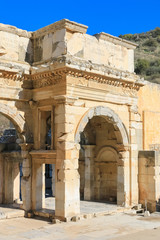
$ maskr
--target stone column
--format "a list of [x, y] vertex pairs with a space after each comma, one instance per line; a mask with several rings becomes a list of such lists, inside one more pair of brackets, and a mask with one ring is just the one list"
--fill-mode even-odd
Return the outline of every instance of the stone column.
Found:
[[43, 164], [36, 162], [32, 162], [32, 209], [35, 210], [41, 209], [45, 207], [45, 164]]
[[19, 162], [15, 162], [13, 163], [12, 164], [12, 173], [13, 189], [13, 201], [21, 199], [20, 198], [20, 166], [19, 168], [20, 163]]
[[55, 179], [56, 181], [55, 174], [55, 164], [52, 164], [52, 196], [56, 197], [55, 196]]
[[13, 185], [12, 173], [13, 163], [9, 157], [5, 155], [4, 156], [4, 181], [3, 179], [4, 187], [4, 194], [3, 203], [5, 204], [9, 204], [13, 203], [13, 190], [14, 192]]
[[94, 157], [95, 157], [94, 153], [95, 145], [83, 145], [83, 147], [85, 150], [85, 179], [84, 196], [84, 200], [90, 200], [93, 198], [94, 192], [94, 188], [93, 190], [94, 186]]
[[80, 213], [80, 185], [78, 169], [78, 162], [79, 152], [80, 146], [74, 142], [74, 130], [75, 116], [78, 112], [78, 107], [73, 106], [75, 99], [62, 96], [58, 96], [56, 99], [55, 114], [55, 143], [57, 152], [56, 167], [56, 198], [55, 213], [57, 217], [65, 218], [74, 216]]
[[3, 201], [3, 191], [4, 193], [3, 188], [3, 181], [4, 175], [3, 177], [4, 172], [3, 163], [3, 157], [1, 153], [0, 154], [0, 205]]
[[117, 205], [127, 206], [130, 205], [130, 176], [129, 159], [129, 151], [125, 151], [123, 152], [119, 152], [119, 158], [117, 164]]
[[31, 197], [32, 195], [31, 190], [32, 192], [31, 179], [31, 174], [32, 176], [31, 169], [32, 166], [31, 161], [31, 155], [29, 153], [33, 146], [33, 144], [32, 144], [22, 143], [24, 144], [20, 144], [21, 148], [21, 154], [23, 159], [22, 168], [23, 175], [21, 179], [21, 190], [22, 194], [23, 208], [26, 212], [30, 211], [32, 208], [32, 201]]

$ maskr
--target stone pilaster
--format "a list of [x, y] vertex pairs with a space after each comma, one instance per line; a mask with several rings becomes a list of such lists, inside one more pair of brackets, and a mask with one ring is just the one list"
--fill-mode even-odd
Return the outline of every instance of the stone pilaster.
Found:
[[52, 196], [56, 197], [55, 196], [55, 179], [56, 181], [55, 174], [55, 164], [52, 164]]
[[3, 162], [3, 158], [1, 152], [0, 155], [0, 205], [3, 201], [3, 191], [4, 193], [3, 186], [3, 180], [4, 176], [2, 175], [4, 175]]
[[129, 120], [130, 120], [129, 124], [130, 146], [130, 205], [136, 205], [138, 202], [139, 197], [138, 186], [138, 150], [142, 149], [142, 123], [136, 106], [132, 106], [130, 107], [129, 108]]
[[32, 189], [31, 182], [31, 157], [29, 153], [33, 146], [33, 144], [22, 143], [24, 144], [20, 144], [21, 148], [21, 153], [23, 160], [22, 169], [23, 175], [21, 179], [21, 190], [22, 194], [23, 208], [26, 212], [31, 210], [32, 206], [32, 202], [31, 200], [32, 196], [31, 189]]
[[119, 158], [117, 168], [117, 205], [127, 206], [130, 205], [130, 183], [129, 185], [130, 179], [129, 162], [129, 151], [125, 151], [123, 152], [119, 152]]
[[56, 216], [64, 218], [71, 217], [80, 213], [80, 195], [79, 190], [80, 184], [78, 168], [79, 144], [74, 143], [74, 127], [75, 117], [72, 113], [72, 108], [75, 108], [71, 105], [75, 100], [75, 99], [61, 96], [57, 98], [57, 104], [55, 107], [55, 143], [57, 152], [56, 167], [56, 199], [55, 212]]
[[85, 150], [85, 179], [84, 196], [84, 200], [92, 200], [94, 193], [94, 164], [95, 152], [94, 154], [95, 145], [83, 145], [83, 147]]
[[36, 210], [41, 209], [45, 207], [45, 164], [39, 163], [35, 161], [34, 163], [32, 160], [32, 210]]

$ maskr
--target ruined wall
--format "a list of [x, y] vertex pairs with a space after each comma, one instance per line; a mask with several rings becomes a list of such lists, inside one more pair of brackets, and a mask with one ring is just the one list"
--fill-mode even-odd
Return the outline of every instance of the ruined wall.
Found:
[[160, 93], [160, 85], [152, 83], [146, 82], [146, 85], [139, 90], [138, 97], [138, 110], [141, 115], [141, 118], [143, 122], [143, 147], [146, 151], [147, 150], [151, 149], [152, 145], [156, 144], [160, 144], [160, 127], [159, 129], [160, 123], [160, 103], [159, 99]]
[[153, 212], [154, 210], [155, 212], [158, 207], [158, 210], [160, 206], [158, 205], [160, 202], [160, 189], [159, 185], [160, 181], [160, 168], [159, 170], [160, 162], [160, 153], [156, 151], [140, 151], [139, 154], [139, 169], [138, 173], [139, 173], [138, 177], [139, 187], [139, 200], [145, 207], [145, 201], [146, 201], [148, 209]]
[[32, 44], [30, 40], [31, 34], [28, 32], [24, 30], [22, 30], [12, 26], [1, 24], [0, 25], [0, 37], [1, 41], [0, 46], [0, 51], [2, 56], [0, 56], [0, 60], [4, 59], [10, 61], [14, 61], [27, 62], [31, 63], [32, 59]]
[[[72, 33], [74, 34], [67, 33], [67, 54], [69, 54], [82, 59], [96, 63], [99, 65], [103, 64], [106, 65], [110, 66], [112, 68], [116, 68], [118, 69], [127, 71], [132, 72], [134, 71], [134, 52], [131, 46], [131, 44], [127, 49], [127, 46], [125, 46], [124, 42], [115, 37], [112, 36], [108, 34], [102, 33], [94, 35], [96, 36], [91, 36], [86, 34], [78, 33]], [[133, 43], [133, 47], [134, 49], [134, 45]], [[77, 44], [74, 43], [76, 42]]]
[[66, 31], [65, 29], [57, 30], [50, 28], [50, 31], [48, 28], [48, 33], [46, 33], [44, 29], [36, 31], [37, 32], [33, 33], [34, 51], [34, 63], [39, 62], [52, 60], [52, 59], [66, 54], [65, 35]]

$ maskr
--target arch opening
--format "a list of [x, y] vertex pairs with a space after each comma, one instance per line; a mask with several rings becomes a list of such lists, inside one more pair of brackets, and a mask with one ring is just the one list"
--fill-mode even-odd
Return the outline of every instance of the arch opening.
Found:
[[[80, 185], [80, 196], [81, 200], [87, 200], [103, 202], [107, 202], [118, 204], [125, 204], [124, 179], [124, 167], [121, 160], [121, 151], [125, 151], [125, 147], [129, 145], [128, 135], [124, 126], [122, 122], [116, 114], [111, 110], [107, 108], [102, 107], [98, 107], [98, 109], [91, 109], [82, 119], [77, 129], [76, 140], [80, 142], [79, 163]], [[119, 182], [121, 178], [122, 183]], [[122, 185], [120, 189], [120, 184]], [[119, 169], [122, 168], [122, 171]]]
[[22, 204], [21, 187], [22, 167], [22, 163], [21, 148], [19, 144], [21, 135], [17, 130], [18, 129], [14, 121], [11, 121], [11, 118], [2, 113], [0, 113], [0, 120], [1, 124], [0, 129], [0, 178], [0, 203], [3, 204], [13, 204], [17, 206], [18, 208]]

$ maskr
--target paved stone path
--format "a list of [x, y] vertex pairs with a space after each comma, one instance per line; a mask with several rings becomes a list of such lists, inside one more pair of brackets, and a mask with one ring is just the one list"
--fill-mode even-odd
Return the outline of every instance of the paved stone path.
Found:
[[13, 206], [7, 205], [0, 205], [0, 220], [3, 219], [8, 219], [18, 217], [24, 217], [24, 211], [20, 209], [14, 208]]
[[90, 219], [82, 220], [78, 222], [73, 222], [54, 224], [47, 222], [34, 219], [18, 218], [14, 219], [2, 220], [0, 223], [0, 240], [26, 240], [30, 239], [37, 240], [76, 240], [125, 240], [151, 240], [149, 239], [160, 240], [160, 214], [154, 214], [150, 217], [146, 218], [130, 214], [120, 213], [114, 215], [108, 216], [103, 216], [95, 218]]
[[[80, 201], [80, 209], [81, 213], [87, 213], [100, 212], [104, 212], [109, 210], [124, 209], [120, 207], [119, 206], [118, 208], [116, 204], [115, 204], [99, 202], [87, 201]], [[55, 208], [55, 198], [51, 197], [49, 197], [45, 199], [45, 206], [46, 204], [45, 208], [47, 209], [54, 210]]]

